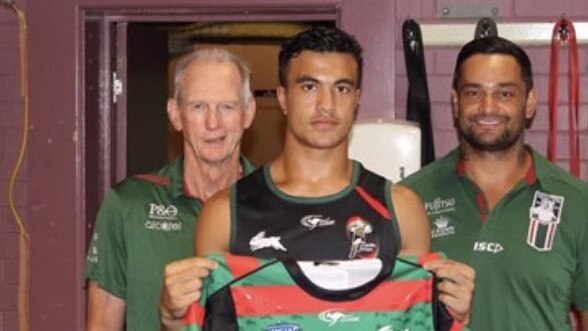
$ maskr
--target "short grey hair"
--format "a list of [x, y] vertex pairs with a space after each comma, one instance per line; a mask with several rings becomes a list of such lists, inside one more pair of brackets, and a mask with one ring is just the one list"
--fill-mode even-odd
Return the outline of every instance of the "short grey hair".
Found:
[[178, 62], [175, 69], [174, 80], [174, 98], [178, 104], [182, 104], [182, 82], [185, 72], [189, 65], [196, 61], [209, 61], [234, 64], [240, 73], [242, 86], [241, 99], [243, 105], [247, 105], [253, 97], [250, 86], [251, 76], [251, 71], [248, 64], [238, 56], [224, 49], [216, 48], [209, 48], [207, 49], [197, 50], [184, 55]]

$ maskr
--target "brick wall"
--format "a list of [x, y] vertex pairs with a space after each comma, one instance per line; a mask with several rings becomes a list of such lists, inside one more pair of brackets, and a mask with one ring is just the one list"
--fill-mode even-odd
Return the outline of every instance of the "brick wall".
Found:
[[[452, 123], [449, 100], [453, 69], [459, 48], [448, 47], [428, 48], [425, 44], [425, 53], [436, 151], [437, 157], [443, 156], [457, 145], [457, 139]], [[539, 1], [529, 0], [498, 0], [491, 2], [499, 7], [499, 22], [554, 22], [563, 12], [574, 21], [588, 21], [588, 2], [579, 0], [555, 1], [543, 0]], [[524, 46], [532, 61], [539, 102], [536, 116], [531, 129], [527, 131], [526, 141], [545, 155], [547, 150], [548, 120], [548, 82], [550, 50], [548, 46]], [[478, 19], [466, 20], [443, 20], [438, 18], [437, 11], [438, 3], [472, 3], [465, 0], [452, 0], [450, 1], [397, 1], [395, 14], [399, 30], [405, 18], [410, 17], [419, 22], [438, 23], [475, 23]], [[585, 87], [588, 82], [587, 64], [588, 58], [588, 45], [579, 45], [580, 88], [580, 114], [579, 119], [581, 152], [581, 175], [583, 179], [588, 179], [588, 92]], [[567, 139], [567, 51], [560, 54], [560, 99], [558, 147], [558, 163], [567, 170], [569, 161]], [[401, 37], [399, 33], [396, 43], [396, 80], [395, 101], [397, 118], [404, 118], [405, 114], [407, 83]], [[576, 16], [581, 12], [584, 16]]]
[[[17, 306], [18, 260], [18, 231], [8, 206], [7, 189], [19, 148], [22, 131], [22, 101], [19, 88], [20, 81], [19, 70], [19, 42], [18, 21], [13, 11], [6, 7], [0, 5], [0, 331], [12, 331], [18, 329]], [[27, 173], [25, 161], [24, 167], [19, 174], [16, 191], [16, 202], [22, 217], [26, 216], [26, 211], [23, 210], [26, 205], [26, 191]], [[22, 6], [22, 0], [19, 4]]]

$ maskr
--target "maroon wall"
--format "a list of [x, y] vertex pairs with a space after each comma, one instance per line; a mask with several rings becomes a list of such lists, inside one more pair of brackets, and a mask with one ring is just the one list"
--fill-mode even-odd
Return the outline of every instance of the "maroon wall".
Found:
[[[401, 22], [407, 17], [433, 22], [437, 21], [437, 1], [426, 0], [408, 1], [374, 0], [258, 0], [254, 1], [224, 0], [64, 0], [57, 1], [36, 0], [15, 0], [26, 11], [29, 22], [30, 85], [31, 107], [30, 146], [17, 189], [17, 200], [32, 234], [31, 279], [31, 330], [82, 330], [84, 317], [83, 264], [85, 242], [84, 195], [83, 133], [82, 78], [82, 12], [88, 8], [103, 9], [137, 8], [141, 9], [170, 8], [176, 5], [187, 9], [202, 6], [242, 6], [246, 3], [252, 6], [272, 6], [280, 9], [319, 6], [340, 8], [338, 15], [343, 28], [357, 35], [366, 48], [366, 66], [361, 117], [394, 117], [394, 105], [398, 117], [403, 117], [406, 91], [404, 65], [398, 32]], [[6, 187], [17, 152], [22, 127], [20, 110], [22, 103], [19, 92], [17, 23], [14, 14], [4, 7], [0, 7], [0, 331], [17, 330], [17, 292], [18, 235], [7, 205]], [[427, 62], [431, 92], [437, 151], [440, 156], [455, 145], [448, 104], [449, 84], [456, 49], [427, 50]], [[552, 21], [563, 12], [577, 20], [588, 20], [587, 16], [572, 16], [577, 13], [588, 13], [588, 3], [582, 0], [555, 1], [545, 0], [497, 0], [502, 21]], [[541, 103], [536, 121], [528, 137], [531, 144], [545, 151], [547, 119], [546, 113], [548, 50], [544, 47], [528, 49], [534, 62]], [[587, 93], [581, 91], [582, 156], [588, 155], [588, 138]], [[588, 82], [586, 46], [581, 46], [582, 83]], [[565, 141], [561, 139], [562, 164], [567, 163]], [[582, 165], [583, 178], [587, 178], [586, 157]], [[453, 0], [453, 4], [469, 0]]]
[[[84, 313], [83, 266], [85, 251], [84, 186], [84, 148], [96, 148], [83, 145], [83, 87], [82, 64], [83, 38], [82, 23], [85, 10], [104, 10], [141, 9], [140, 16], [152, 10], [167, 10], [176, 6], [185, 9], [202, 7], [241, 7], [245, 4], [251, 8], [273, 7], [276, 12], [295, 14], [301, 8], [311, 10], [316, 7], [330, 8], [334, 19], [338, 19], [342, 27], [357, 35], [366, 48], [366, 60], [371, 59], [370, 64], [385, 55], [378, 70], [369, 69], [365, 76], [365, 84], [374, 86], [373, 93], [366, 91], [363, 106], [366, 114], [375, 113], [384, 108], [389, 115], [393, 106], [392, 82], [383, 77], [392, 70], [394, 54], [392, 2], [385, 0], [352, 1], [348, 0], [257, 0], [253, 1], [221, 0], [174, 0], [170, 1], [150, 0], [64, 0], [58, 1], [28, 0], [31, 115], [30, 146], [28, 154], [28, 174], [21, 176], [23, 190], [28, 190], [29, 194], [23, 201], [23, 207], [27, 213], [32, 241], [30, 296], [31, 330], [79, 330], [83, 329]], [[0, 291], [0, 309], [4, 323], [0, 331], [16, 330], [16, 280], [17, 238], [13, 228], [8, 227], [6, 238], [0, 244], [8, 246], [0, 252], [3, 276]], [[2, 123], [2, 135], [7, 138], [2, 140], [2, 161], [9, 158], [16, 144], [7, 142], [18, 140], [19, 124], [14, 124], [12, 130]], [[18, 80], [13, 68], [12, 76], [0, 83], [9, 92], [7, 98], [18, 101], [17, 91], [12, 84]], [[12, 221], [3, 205], [2, 223]], [[18, 120], [18, 103], [15, 103], [12, 117], [13, 122]], [[374, 34], [382, 35], [383, 41], [371, 39]], [[17, 44], [14, 38], [9, 42], [14, 51]], [[263, 18], [246, 13], [247, 19]], [[6, 166], [2, 167], [3, 180]]]
[[[428, 48], [425, 44], [426, 62], [432, 107], [432, 116], [437, 157], [444, 155], [458, 143], [452, 124], [449, 100], [451, 83], [458, 47]], [[500, 9], [499, 22], [554, 22], [563, 13], [576, 22], [586, 22], [588, 18], [588, 2], [580, 0], [554, 1], [543, 0], [539, 1], [529, 0], [520, 1], [510, 0], [494, 1]], [[545, 155], [547, 151], [547, 136], [549, 123], [548, 114], [548, 89], [550, 46], [524, 46], [531, 59], [533, 67], [535, 84], [537, 88], [539, 102], [536, 116], [531, 129], [527, 132], [526, 141]], [[588, 49], [586, 45], [579, 45], [580, 87], [580, 109], [579, 124], [581, 132], [580, 138], [581, 158], [581, 178], [588, 179], [588, 92], [586, 88], [588, 81]], [[569, 155], [567, 141], [567, 114], [568, 110], [567, 81], [567, 51], [560, 54], [560, 93], [558, 151], [558, 163], [567, 170], [569, 166]], [[412, 17], [417, 21], [429, 23], [442, 21], [436, 18], [438, 1], [396, 1], [395, 14], [399, 25], [406, 17]], [[405, 73], [402, 45], [401, 39], [396, 39], [396, 58], [395, 67], [396, 77], [395, 102], [398, 117], [403, 117], [406, 100], [407, 79]], [[465, 20], [475, 24], [476, 19]]]
[[[7, 188], [19, 149], [22, 129], [22, 117], [21, 112], [23, 101], [20, 95], [19, 82], [19, 36], [17, 18], [12, 10], [0, 5], [0, 331], [17, 330], [18, 323], [17, 314], [18, 254], [18, 231], [13, 219], [8, 205]], [[26, 160], [20, 172], [16, 189], [16, 201], [23, 217], [28, 218], [28, 188], [27, 184], [29, 179], [28, 168], [28, 163]], [[22, 2], [21, 7], [25, 7], [26, 2]]]

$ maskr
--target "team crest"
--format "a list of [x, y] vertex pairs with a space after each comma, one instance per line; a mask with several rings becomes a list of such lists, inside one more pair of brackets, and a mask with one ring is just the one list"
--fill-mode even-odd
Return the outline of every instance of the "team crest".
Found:
[[376, 256], [378, 249], [378, 245], [372, 242], [369, 242], [373, 229], [372, 225], [366, 220], [358, 216], [352, 216], [347, 222], [346, 227], [348, 236], [351, 242], [351, 247], [348, 255], [349, 259], [366, 258]]
[[527, 237], [527, 243], [531, 246], [540, 251], [550, 251], [552, 246], [560, 219], [564, 201], [564, 197], [536, 191], [532, 205], [530, 209], [530, 219]]

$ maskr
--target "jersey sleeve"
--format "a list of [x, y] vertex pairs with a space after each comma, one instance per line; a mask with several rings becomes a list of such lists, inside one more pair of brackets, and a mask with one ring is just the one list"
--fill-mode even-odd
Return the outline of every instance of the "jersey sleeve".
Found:
[[[574, 276], [572, 291], [573, 301], [577, 308], [581, 311], [588, 311], [588, 239], [588, 225], [585, 225], [583, 240], [577, 252], [578, 262], [577, 270]], [[584, 221], [588, 223], [588, 219]]]
[[86, 278], [97, 282], [100, 287], [111, 294], [124, 299], [126, 298], [126, 277], [127, 273], [125, 241], [124, 236], [122, 204], [117, 194], [114, 190], [110, 190], [103, 202], [99, 210], [92, 239], [87, 255], [85, 273]]

